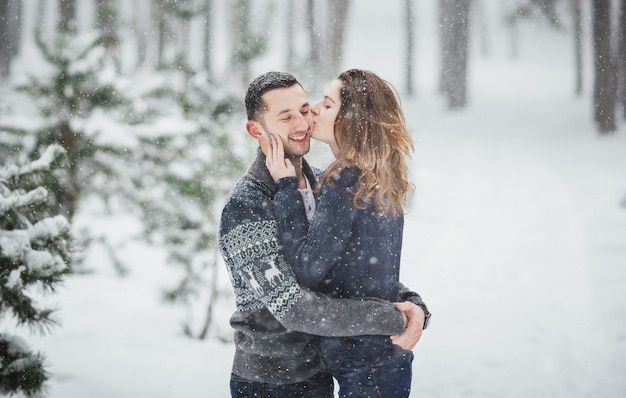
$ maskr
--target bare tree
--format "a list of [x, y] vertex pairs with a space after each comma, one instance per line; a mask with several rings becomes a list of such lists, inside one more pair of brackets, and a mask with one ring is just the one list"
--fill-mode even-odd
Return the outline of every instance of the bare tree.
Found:
[[593, 105], [594, 107], [594, 120], [598, 129], [601, 134], [606, 134], [615, 132], [616, 128], [616, 122], [615, 117], [616, 111], [617, 89], [617, 80], [616, 63], [611, 50], [611, 0], [592, 0], [593, 21], [594, 79]]
[[16, 56], [19, 50], [20, 37], [21, 33], [22, 7], [22, 2], [18, 0], [0, 0], [0, 79], [9, 76], [11, 60]]
[[442, 38], [441, 49], [442, 55], [441, 80], [441, 87], [450, 109], [455, 109], [462, 108], [466, 105], [467, 87], [467, 68], [469, 48], [469, 21], [471, 0], [440, 0], [441, 13], [440, 16], [441, 20]]
[[404, 0], [405, 18], [406, 45], [405, 54], [405, 77], [406, 91], [408, 95], [413, 95], [413, 69], [414, 47], [414, 23], [413, 0]]

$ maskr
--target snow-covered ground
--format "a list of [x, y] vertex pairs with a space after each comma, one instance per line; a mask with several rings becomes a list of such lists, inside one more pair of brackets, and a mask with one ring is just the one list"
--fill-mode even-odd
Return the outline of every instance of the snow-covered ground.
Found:
[[[509, 41], [499, 21], [500, 1], [482, 1], [489, 10], [489, 54], [481, 55], [475, 45], [470, 68], [470, 104], [466, 110], [450, 114], [436, 93], [437, 73], [435, 0], [418, 2], [417, 82], [415, 99], [403, 98], [403, 105], [415, 135], [416, 151], [411, 162], [416, 193], [406, 220], [402, 281], [422, 294], [433, 312], [432, 323], [415, 350], [413, 395], [428, 397], [626, 397], [626, 235], [626, 130], [624, 122], [615, 136], [599, 136], [592, 125], [591, 80], [587, 66], [584, 97], [575, 98], [571, 37], [533, 21], [521, 30], [519, 57], [509, 57]], [[50, 398], [203, 397], [227, 397], [233, 346], [229, 343], [190, 340], [180, 335], [180, 309], [160, 304], [158, 290], [167, 285], [171, 270], [165, 270], [159, 253], [143, 253], [127, 278], [119, 278], [105, 265], [98, 266], [101, 257], [90, 259], [100, 273], [70, 277], [56, 296], [63, 325], [47, 336], [26, 338], [33, 347], [46, 353], [52, 374], [49, 386]], [[399, 26], [401, 2], [359, 1], [354, 4], [343, 67], [370, 68], [402, 90], [402, 33], [389, 28]], [[282, 69], [283, 64], [267, 56], [257, 70]], [[228, 308], [224, 308], [217, 322], [228, 332]]]

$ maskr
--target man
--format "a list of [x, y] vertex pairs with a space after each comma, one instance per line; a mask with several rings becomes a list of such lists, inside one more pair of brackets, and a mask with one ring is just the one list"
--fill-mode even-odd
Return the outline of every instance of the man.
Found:
[[[245, 100], [248, 119], [246, 126], [247, 133], [259, 142], [257, 156], [245, 175], [239, 180], [229, 195], [223, 211], [220, 226], [219, 246], [229, 271], [236, 297], [237, 310], [231, 318], [231, 325], [235, 330], [236, 349], [231, 378], [231, 393], [233, 397], [319, 397], [330, 398], [334, 395], [332, 378], [326, 373], [318, 353], [315, 336], [395, 335], [391, 339], [403, 348], [412, 349], [420, 338], [425, 318], [429, 314], [419, 295], [401, 286], [399, 301], [413, 301], [396, 304], [397, 310], [392, 303], [377, 299], [335, 299], [301, 288], [290, 267], [284, 260], [281, 247], [276, 236], [276, 223], [270, 203], [276, 191], [275, 183], [265, 165], [265, 154], [270, 144], [270, 134], [280, 137], [284, 144], [285, 156], [290, 158], [296, 169], [300, 188], [315, 188], [320, 171], [312, 169], [303, 158], [310, 148], [310, 129], [313, 122], [306, 93], [295, 77], [286, 73], [270, 72], [260, 76], [249, 85]], [[409, 322], [405, 331], [405, 315]]]

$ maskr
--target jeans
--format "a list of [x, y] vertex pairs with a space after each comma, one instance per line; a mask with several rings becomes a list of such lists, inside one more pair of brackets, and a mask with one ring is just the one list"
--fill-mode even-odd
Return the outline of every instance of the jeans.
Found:
[[334, 387], [332, 377], [326, 373], [321, 373], [301, 382], [289, 384], [279, 384], [259, 382], [244, 379], [234, 374], [231, 374], [230, 386], [232, 398], [333, 398], [333, 391]]
[[349, 361], [344, 361], [339, 374], [333, 376], [337, 379], [339, 386], [339, 398], [405, 398], [409, 396], [411, 386], [413, 353], [409, 351], [400, 356], [392, 358], [391, 360], [372, 366], [355, 366]]

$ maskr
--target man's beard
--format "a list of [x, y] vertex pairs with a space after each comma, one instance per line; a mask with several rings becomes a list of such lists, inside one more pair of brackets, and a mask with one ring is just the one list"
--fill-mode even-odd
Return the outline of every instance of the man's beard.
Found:
[[[293, 152], [291, 147], [290, 146], [291, 144], [289, 140], [282, 137], [280, 135], [274, 134], [278, 139], [280, 139], [283, 145], [284, 153], [284, 157], [289, 159], [298, 158], [299, 158], [307, 154], [310, 150], [310, 136], [309, 139], [309, 144], [304, 153], [295, 153]], [[273, 133], [268, 133], [268, 139], [272, 134]], [[310, 130], [309, 133], [310, 135]]]

